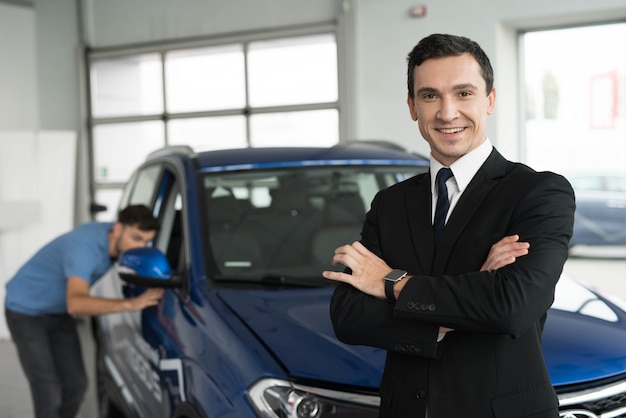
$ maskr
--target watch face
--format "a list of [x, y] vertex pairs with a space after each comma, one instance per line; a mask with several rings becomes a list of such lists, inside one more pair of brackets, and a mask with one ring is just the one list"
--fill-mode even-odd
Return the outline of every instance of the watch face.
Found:
[[407, 275], [407, 272], [402, 270], [397, 269], [393, 269], [385, 278], [385, 280], [389, 281], [396, 282]]

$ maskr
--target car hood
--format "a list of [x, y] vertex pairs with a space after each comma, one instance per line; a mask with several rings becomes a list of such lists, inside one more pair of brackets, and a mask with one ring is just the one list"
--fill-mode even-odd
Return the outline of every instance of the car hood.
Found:
[[588, 288], [564, 274], [557, 285], [555, 301], [548, 315], [543, 334], [543, 350], [553, 385], [558, 386], [567, 385], [596, 380], [626, 373], [626, 316], [624, 312], [625, 306], [623, 302], [610, 298]]
[[[290, 376], [373, 388], [378, 387], [384, 366], [385, 354], [383, 350], [368, 347], [346, 345], [336, 339], [330, 322], [329, 303], [333, 288], [317, 289], [281, 290], [220, 290], [220, 296], [257, 336], [282, 365]], [[626, 373], [626, 315], [619, 301], [610, 301], [564, 274], [556, 287], [556, 298], [545, 325], [543, 336], [543, 350], [553, 385], [560, 386], [592, 381]]]
[[386, 354], [381, 350], [363, 346], [354, 346], [343, 344], [336, 339], [330, 319], [329, 304], [333, 288], [265, 291], [247, 290], [219, 290], [220, 296], [257, 336], [283, 366], [290, 376], [372, 388], [378, 388]]

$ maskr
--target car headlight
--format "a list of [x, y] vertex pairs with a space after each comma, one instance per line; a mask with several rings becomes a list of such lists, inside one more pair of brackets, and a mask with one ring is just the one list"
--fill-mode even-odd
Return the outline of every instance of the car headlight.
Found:
[[269, 418], [324, 418], [328, 417], [337, 418], [358, 416], [365, 418], [378, 416], [379, 400], [377, 396], [336, 391], [297, 385], [287, 381], [276, 379], [262, 379], [253, 385], [248, 392], [248, 398], [260, 417]]

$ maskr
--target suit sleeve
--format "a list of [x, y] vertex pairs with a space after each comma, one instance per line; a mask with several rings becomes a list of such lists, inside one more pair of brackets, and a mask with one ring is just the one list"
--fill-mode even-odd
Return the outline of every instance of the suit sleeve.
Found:
[[[441, 347], [437, 342], [439, 326], [433, 323], [415, 321], [411, 318], [400, 318], [394, 314], [394, 305], [386, 301], [365, 294], [347, 284], [340, 284], [336, 289], [331, 300], [331, 319], [336, 336], [341, 341], [349, 344], [370, 346], [392, 351], [434, 358], [439, 357]], [[370, 222], [366, 221], [362, 234], [362, 243], [371, 251], [384, 259], [376, 230]], [[383, 193], [378, 193], [373, 202], [368, 218], [376, 218], [377, 203]]]
[[434, 324], [396, 317], [394, 313], [394, 306], [388, 302], [365, 294], [346, 284], [341, 284], [336, 288], [331, 301], [331, 317], [335, 333], [339, 340], [348, 344], [372, 346], [390, 351], [395, 351], [434, 358], [439, 356], [437, 340], [439, 326]]
[[[518, 193], [508, 213], [505, 205], [498, 204], [495, 197], [503, 194], [497, 191], [485, 199], [482, 205], [496, 209], [485, 209], [468, 224], [468, 232], [463, 234], [457, 243], [457, 259], [463, 260], [462, 253], [472, 246], [491, 245], [496, 241], [484, 243], [476, 242], [476, 237], [487, 236], [494, 231], [501, 231], [498, 238], [515, 233], [520, 234], [520, 240], [530, 242], [529, 254], [519, 258], [512, 264], [493, 272], [472, 271], [438, 275], [416, 275], [406, 284], [394, 308], [394, 317], [442, 325], [459, 331], [508, 334], [515, 337], [525, 332], [532, 324], [545, 316], [554, 299], [554, 290], [568, 255], [569, 241], [572, 235], [575, 205], [574, 195], [570, 185], [563, 177], [550, 173], [533, 173], [524, 177], [518, 188], [510, 188], [509, 193]], [[484, 257], [477, 266], [481, 265], [489, 252], [484, 248]], [[448, 267], [445, 271], [453, 271], [455, 267]]]

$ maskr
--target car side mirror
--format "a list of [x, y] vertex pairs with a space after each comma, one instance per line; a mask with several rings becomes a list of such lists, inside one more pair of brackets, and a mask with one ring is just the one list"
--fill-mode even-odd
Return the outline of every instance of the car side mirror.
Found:
[[182, 286], [182, 278], [174, 273], [165, 255], [161, 251], [156, 248], [148, 247], [129, 249], [121, 254], [118, 260], [117, 267], [117, 273], [121, 279], [130, 284], [145, 287], [153, 287], [174, 288]]

